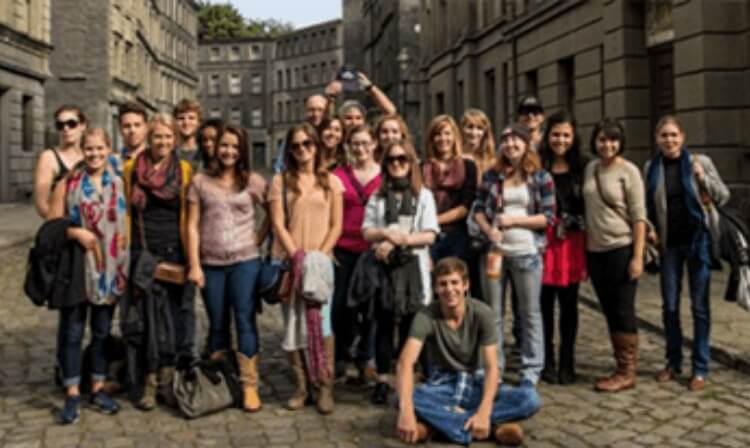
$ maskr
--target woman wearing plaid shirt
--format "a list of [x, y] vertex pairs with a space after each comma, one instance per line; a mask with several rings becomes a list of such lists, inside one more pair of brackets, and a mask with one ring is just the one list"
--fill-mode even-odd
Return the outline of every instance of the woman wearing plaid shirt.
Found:
[[[476, 211], [473, 217], [494, 248], [502, 253], [501, 285], [506, 284], [506, 277], [511, 276], [519, 298], [521, 326], [521, 369], [522, 385], [536, 385], [544, 362], [543, 330], [540, 306], [540, 293], [542, 269], [542, 255], [546, 242], [546, 229], [553, 221], [555, 210], [555, 193], [553, 180], [550, 174], [542, 169], [539, 157], [531, 148], [529, 134], [526, 128], [516, 123], [505, 127], [500, 136], [500, 151], [496, 166], [484, 174], [478, 195]], [[503, 292], [501, 287], [500, 294], [488, 299], [496, 314], [500, 340], [498, 344], [498, 363], [502, 372], [504, 361], [502, 350], [502, 302]]]

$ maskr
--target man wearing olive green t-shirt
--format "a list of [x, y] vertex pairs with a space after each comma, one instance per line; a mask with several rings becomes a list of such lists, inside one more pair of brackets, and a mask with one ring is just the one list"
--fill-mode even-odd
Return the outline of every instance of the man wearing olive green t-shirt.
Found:
[[[466, 297], [469, 289], [468, 270], [464, 262], [454, 257], [448, 257], [437, 263], [433, 271], [435, 292], [439, 300], [417, 313], [413, 321], [408, 339], [401, 353], [397, 371], [397, 385], [399, 398], [398, 437], [405, 442], [414, 443], [426, 440], [434, 429], [455, 443], [468, 444], [473, 440], [483, 440], [491, 437], [503, 444], [516, 445], [522, 443], [523, 431], [518, 424], [510, 422], [528, 418], [540, 409], [540, 399], [534, 387], [521, 387], [515, 388], [500, 384], [496, 350], [498, 339], [493, 312], [485, 303]], [[424, 346], [428, 350], [433, 371], [427, 383], [414, 386], [414, 366]]]

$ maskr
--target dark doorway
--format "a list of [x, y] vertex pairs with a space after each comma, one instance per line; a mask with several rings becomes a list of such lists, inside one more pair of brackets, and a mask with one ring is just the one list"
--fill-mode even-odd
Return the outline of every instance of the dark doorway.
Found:
[[674, 69], [673, 46], [671, 41], [660, 45], [649, 48], [648, 53], [649, 62], [650, 100], [650, 120], [651, 130], [653, 131], [659, 118], [666, 114], [670, 114], [674, 113]]

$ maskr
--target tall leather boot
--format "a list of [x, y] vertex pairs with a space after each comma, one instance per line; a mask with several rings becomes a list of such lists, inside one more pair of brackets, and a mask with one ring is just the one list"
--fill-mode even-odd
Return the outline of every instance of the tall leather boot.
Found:
[[295, 410], [303, 408], [308, 397], [307, 381], [304, 364], [304, 359], [301, 351], [298, 350], [287, 353], [296, 388], [292, 397], [287, 401], [286, 406], [288, 410]]
[[243, 387], [243, 407], [246, 412], [256, 412], [260, 410], [262, 406], [258, 391], [258, 384], [257, 355], [252, 357], [246, 357], [242, 352], [237, 352], [237, 358], [239, 366], [241, 380]]
[[159, 375], [157, 393], [157, 397], [161, 399], [163, 403], [170, 407], [176, 407], [177, 403], [173, 389], [174, 367], [163, 367], [159, 369]]
[[328, 336], [323, 339], [326, 356], [326, 371], [325, 379], [321, 381], [320, 390], [317, 402], [317, 409], [322, 414], [329, 414], [333, 412], [335, 404], [333, 394], [334, 374], [335, 352], [335, 343], [334, 336]]
[[638, 337], [637, 333], [617, 333], [612, 335], [612, 342], [614, 347], [616, 364], [616, 370], [614, 374], [598, 381], [595, 385], [595, 390], [603, 392], [617, 392], [635, 387], [638, 349]]
[[143, 393], [137, 404], [138, 408], [144, 411], [149, 411], [154, 409], [156, 405], [156, 392], [158, 385], [157, 373], [148, 373], [145, 377]]

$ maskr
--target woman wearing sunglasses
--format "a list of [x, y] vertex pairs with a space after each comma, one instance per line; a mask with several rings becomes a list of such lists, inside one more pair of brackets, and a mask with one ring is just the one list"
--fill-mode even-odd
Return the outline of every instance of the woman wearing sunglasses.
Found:
[[[306, 252], [317, 251], [331, 255], [342, 230], [343, 186], [338, 178], [327, 171], [323, 159], [323, 147], [315, 129], [310, 123], [301, 123], [291, 128], [287, 133], [284, 153], [286, 170], [273, 178], [268, 195], [268, 200], [274, 235], [272, 256], [276, 258], [288, 258], [292, 260], [293, 271], [298, 271]], [[282, 347], [287, 353], [295, 381], [296, 390], [287, 404], [288, 409], [295, 410], [303, 407], [308, 397], [306, 371], [319, 383], [320, 391], [317, 402], [318, 411], [326, 415], [334, 411], [333, 386], [333, 369], [335, 350], [331, 324], [331, 297], [322, 305], [308, 301], [293, 291], [288, 302], [283, 305], [284, 329]], [[318, 340], [322, 337], [323, 350], [314, 342], [308, 345], [308, 339]], [[314, 329], [308, 323], [317, 322], [316, 314], [320, 316], [320, 321]], [[315, 313], [314, 307], [319, 307], [319, 313]], [[306, 369], [304, 360], [310, 361]]]
[[60, 180], [64, 178], [67, 173], [83, 159], [81, 140], [83, 134], [86, 129], [87, 121], [85, 116], [79, 107], [71, 105], [64, 105], [57, 109], [54, 115], [56, 128], [58, 132], [58, 147], [46, 150], [41, 153], [36, 166], [34, 178], [34, 201], [38, 213], [44, 220], [49, 218], [51, 194]]
[[[384, 404], [387, 400], [389, 388], [386, 381], [393, 357], [393, 333], [398, 321], [400, 346], [405, 342], [412, 319], [417, 310], [430, 302], [432, 296], [429, 263], [429, 248], [440, 231], [434, 198], [430, 190], [423, 186], [415, 150], [408, 141], [390, 143], [385, 149], [381, 168], [383, 177], [378, 192], [370, 197], [365, 212], [365, 218], [362, 226], [364, 238], [374, 244], [375, 258], [388, 266], [394, 290], [403, 291], [412, 290], [413, 283], [404, 286], [392, 273], [396, 270], [401, 270], [410, 264], [416, 267], [419, 294], [414, 305], [410, 297], [393, 296], [392, 306], [379, 302], [375, 305], [377, 382], [371, 401], [376, 404]], [[398, 275], [399, 279], [415, 280], [412, 275]]]

